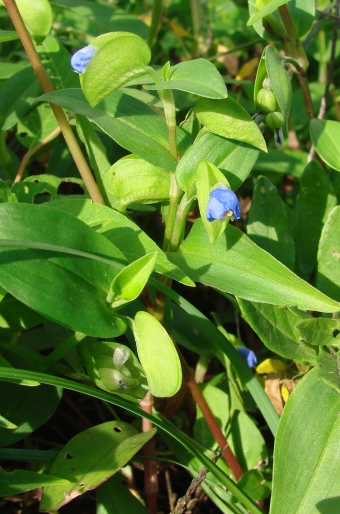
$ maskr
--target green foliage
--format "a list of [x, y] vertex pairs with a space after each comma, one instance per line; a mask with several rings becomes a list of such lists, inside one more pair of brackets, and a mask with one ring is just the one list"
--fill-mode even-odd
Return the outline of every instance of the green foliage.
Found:
[[[87, 501], [96, 500], [96, 514], [181, 512], [199, 484], [211, 503], [207, 508], [213, 512], [262, 514], [263, 500], [273, 514], [332, 512], [339, 511], [340, 277], [339, 201], [340, 195], [339, 119], [336, 74], [339, 62], [330, 10], [320, 18], [313, 0], [279, 0], [188, 2], [152, 3], [152, 13], [141, 0], [113, 3], [96, 0], [16, 1], [32, 39], [30, 46], [9, 0], [1, 1], [0, 126], [0, 447], [0, 493], [6, 505], [14, 495], [42, 488], [39, 510], [56, 512], [71, 501], [75, 512], [88, 511]], [[217, 199], [225, 216], [211, 215], [212, 191], [226, 190], [234, 202], [232, 209]], [[163, 489], [155, 506], [157, 474], [162, 486], [165, 471], [179, 503], [169, 506]], [[251, 370], [238, 348], [256, 358], [259, 364]], [[123, 482], [128, 475], [141, 497], [134, 497]], [[19, 509], [27, 512], [29, 499], [22, 495]], [[223, 456], [216, 453], [228, 444]]]

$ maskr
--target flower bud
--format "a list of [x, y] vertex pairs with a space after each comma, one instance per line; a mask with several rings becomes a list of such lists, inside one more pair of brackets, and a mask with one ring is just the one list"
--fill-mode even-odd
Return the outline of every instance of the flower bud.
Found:
[[270, 81], [269, 77], [267, 77], [263, 80], [262, 85], [262, 87], [267, 90], [272, 91], [271, 81]]
[[270, 113], [274, 112], [277, 108], [277, 102], [274, 94], [272, 91], [263, 88], [258, 92], [256, 100], [258, 109], [262, 112], [265, 113]]

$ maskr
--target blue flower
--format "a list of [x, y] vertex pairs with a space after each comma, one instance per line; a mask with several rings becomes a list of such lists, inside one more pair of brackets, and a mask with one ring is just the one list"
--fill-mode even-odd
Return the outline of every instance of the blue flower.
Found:
[[240, 204], [238, 199], [235, 193], [224, 185], [222, 184], [212, 191], [211, 191], [207, 208], [206, 212], [207, 220], [211, 222], [217, 219], [222, 220], [227, 216], [237, 219], [240, 219], [241, 216], [240, 211]]
[[87, 46], [75, 52], [71, 58], [71, 65], [74, 71], [78, 72], [79, 73], [83, 73], [85, 70], [89, 62], [93, 56], [97, 49], [97, 47], [93, 46]]
[[250, 368], [254, 367], [257, 363], [257, 358], [254, 352], [251, 350], [245, 347], [242, 347], [238, 346], [236, 348], [238, 352], [244, 359]]

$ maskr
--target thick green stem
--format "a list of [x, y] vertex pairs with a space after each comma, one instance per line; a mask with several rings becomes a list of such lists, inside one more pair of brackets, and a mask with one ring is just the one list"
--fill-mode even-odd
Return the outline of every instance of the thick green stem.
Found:
[[[104, 200], [101, 194], [89, 168], [75, 136], [63, 110], [58, 105], [50, 104], [75, 163], [89, 193], [93, 202], [98, 203], [105, 204]], [[53, 86], [37, 52], [31, 37], [24, 23], [14, 0], [4, 0], [4, 4], [10, 16], [33, 68], [45, 93], [53, 92]]]
[[168, 247], [168, 251], [176, 251], [183, 237], [185, 225], [187, 220], [187, 216], [192, 208], [193, 203], [193, 199], [188, 200], [186, 194], [184, 194], [177, 208], [176, 214], [171, 235], [170, 242]]

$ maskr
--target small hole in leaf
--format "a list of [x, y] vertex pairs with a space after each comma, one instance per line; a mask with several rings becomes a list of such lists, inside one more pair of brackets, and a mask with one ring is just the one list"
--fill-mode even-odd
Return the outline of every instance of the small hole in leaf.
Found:
[[57, 192], [58, 195], [72, 194], [73, 195], [84, 195], [84, 190], [79, 184], [72, 182], [62, 181], [58, 187]]
[[335, 328], [332, 332], [332, 336], [335, 338], [340, 334], [340, 330], [336, 329]]
[[86, 484], [83, 483], [79, 483], [79, 487], [82, 487]]
[[114, 431], [118, 433], [119, 433], [123, 430], [119, 427], [114, 427]]
[[73, 458], [73, 456], [69, 453], [67, 453], [65, 457], [66, 457], [67, 460], [72, 460]]
[[40, 182], [40, 180], [39, 179], [36, 179], [35, 178], [34, 183], [39, 184]]
[[34, 204], [41, 204], [47, 202], [51, 200], [51, 194], [47, 192], [45, 193], [39, 193], [34, 196]]

